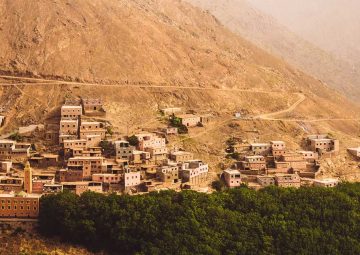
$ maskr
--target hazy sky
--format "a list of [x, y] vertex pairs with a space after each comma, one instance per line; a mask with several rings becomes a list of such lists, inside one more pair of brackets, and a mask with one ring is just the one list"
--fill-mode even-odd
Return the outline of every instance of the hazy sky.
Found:
[[321, 47], [352, 63], [360, 63], [360, 0], [247, 0], [259, 9], [273, 16], [281, 23], [304, 38]]

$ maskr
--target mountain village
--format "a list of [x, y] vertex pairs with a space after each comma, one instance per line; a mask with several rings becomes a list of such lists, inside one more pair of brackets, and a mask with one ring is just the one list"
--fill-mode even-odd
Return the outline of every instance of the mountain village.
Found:
[[[244, 185], [254, 189], [259, 189], [272, 185], [296, 188], [307, 186], [335, 187], [339, 182], [339, 178], [319, 178], [320, 158], [336, 158], [340, 147], [340, 141], [327, 135], [316, 134], [305, 137], [301, 143], [301, 150], [294, 151], [288, 150], [284, 141], [252, 142], [233, 137], [227, 140], [226, 157], [233, 159], [234, 163], [216, 175], [215, 179], [211, 177], [209, 165], [191, 152], [185, 151], [176, 146], [170, 146], [168, 138], [187, 133], [188, 129], [201, 128], [213, 119], [211, 114], [198, 115], [192, 112], [183, 113], [182, 109], [176, 107], [160, 109], [161, 114], [168, 122], [168, 127], [124, 136], [113, 134], [111, 125], [105, 121], [96, 121], [92, 119], [103, 119], [106, 115], [102, 100], [98, 98], [79, 98], [75, 99], [66, 99], [61, 108], [59, 122], [36, 126], [28, 132], [28, 141], [18, 133], [10, 135], [8, 139], [0, 139], [0, 158], [1, 162], [0, 185], [0, 217], [15, 218], [37, 218], [40, 209], [39, 202], [40, 197], [65, 191], [72, 192], [79, 195], [87, 191], [136, 195], [169, 189], [180, 191], [184, 189], [191, 189], [201, 192], [213, 192], [217, 184], [232, 188]], [[35, 138], [44, 140], [51, 152], [37, 152], [36, 147], [32, 142]], [[349, 148], [348, 152], [356, 159], [360, 159], [360, 148]], [[242, 119], [242, 113], [234, 113], [234, 119]], [[0, 116], [1, 123], [6, 122], [6, 116]]]

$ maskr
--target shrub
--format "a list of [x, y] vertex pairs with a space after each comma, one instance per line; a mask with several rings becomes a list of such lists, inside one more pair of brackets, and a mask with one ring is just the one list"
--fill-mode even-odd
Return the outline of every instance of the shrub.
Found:
[[139, 140], [137, 136], [133, 135], [129, 137], [128, 136], [127, 140], [131, 146], [133, 146], [137, 147], [139, 144]]

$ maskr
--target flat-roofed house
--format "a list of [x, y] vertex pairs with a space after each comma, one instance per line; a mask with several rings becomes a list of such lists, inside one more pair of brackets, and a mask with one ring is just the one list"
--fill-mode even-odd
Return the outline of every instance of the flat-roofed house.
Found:
[[179, 180], [179, 166], [178, 166], [175, 164], [171, 165], [169, 165], [158, 167], [156, 171], [156, 175], [158, 179], [162, 182], [171, 183], [177, 183]]
[[139, 146], [138, 146], [140, 150], [144, 150], [147, 148], [162, 148], [166, 147], [166, 139], [161, 137], [159, 137], [155, 134], [150, 133], [146, 133], [144, 134], [137, 134], [136, 137], [138, 138], [139, 142]]
[[85, 181], [87, 182], [81, 181], [83, 182], [65, 182], [61, 183], [63, 186], [63, 190], [66, 191], [72, 192], [78, 195], [80, 195], [85, 192], [88, 191], [96, 192], [98, 193], [102, 193], [103, 191], [102, 183], [101, 182]]
[[271, 141], [270, 143], [271, 147], [272, 155], [277, 158], [285, 154], [286, 154], [286, 146], [285, 142], [281, 141]]
[[315, 179], [313, 183], [315, 185], [313, 186], [322, 187], [334, 187], [338, 185], [339, 183], [339, 179], [331, 178], [326, 178], [324, 179]]
[[118, 160], [130, 160], [135, 149], [135, 147], [130, 145], [128, 141], [122, 140], [118, 141], [115, 141], [114, 144], [115, 144], [116, 158]]
[[251, 145], [250, 143], [252, 153], [255, 155], [260, 155], [265, 156], [269, 154], [270, 154], [271, 150], [271, 145], [268, 143], [252, 143]]
[[254, 171], [265, 170], [266, 168], [266, 162], [264, 156], [246, 156], [244, 161], [241, 161], [240, 164], [242, 170], [249, 170]]
[[276, 181], [275, 183], [275, 177], [271, 176], [257, 176], [257, 181], [261, 186], [262, 187], [267, 187], [273, 185], [275, 185]]
[[145, 149], [145, 151], [150, 153], [151, 157], [153, 162], [157, 164], [157, 163], [161, 163], [167, 161], [168, 155], [168, 148], [164, 147], [157, 148], [155, 147], [149, 147]]
[[54, 194], [61, 193], [63, 190], [63, 185], [61, 184], [45, 184], [44, 183], [43, 188], [42, 194]]
[[275, 177], [276, 185], [280, 187], [286, 187], [284, 188], [290, 187], [299, 188], [301, 183], [299, 175], [295, 174], [276, 174]]
[[91, 179], [92, 174], [107, 172], [107, 164], [105, 164], [105, 159], [102, 157], [74, 157], [69, 159], [67, 163], [67, 166], [69, 170], [73, 170], [82, 171], [82, 178], [85, 179]]
[[105, 111], [103, 107], [103, 100], [99, 98], [83, 98], [82, 101], [84, 112], [85, 115], [89, 115], [93, 116], [106, 114], [105, 113]]
[[63, 105], [61, 108], [61, 118], [62, 120], [69, 119], [74, 119], [76, 120], [80, 118], [82, 114], [82, 107], [78, 105]]
[[24, 183], [24, 179], [22, 178], [13, 177], [7, 176], [0, 176], [0, 191], [9, 192], [18, 192], [22, 191]]
[[141, 184], [140, 172], [138, 171], [133, 171], [127, 170], [124, 174], [124, 184], [125, 190], [127, 190], [131, 188], [136, 187]]
[[122, 179], [122, 175], [118, 174], [104, 173], [100, 174], [93, 174], [92, 177], [92, 181], [105, 183], [112, 184], [118, 184], [120, 183]]
[[31, 157], [29, 161], [30, 162], [32, 166], [34, 166], [42, 168], [50, 167], [54, 167], [59, 165], [59, 155], [53, 154], [41, 154], [43, 155], [39, 155]]
[[167, 135], [177, 135], [178, 133], [178, 128], [176, 127], [168, 127], [163, 129], [162, 128], [162, 132], [163, 132]]
[[316, 152], [312, 151], [298, 151], [298, 153], [300, 153], [303, 157], [303, 158], [309, 162], [316, 162], [314, 161], [318, 160], [318, 154]]
[[180, 173], [182, 180], [182, 182], [187, 182], [191, 184], [199, 184], [207, 180], [207, 176], [209, 169], [208, 165], [203, 162], [204, 161], [198, 160], [191, 160], [184, 162], [181, 166]]
[[27, 161], [27, 160], [30, 156], [30, 154], [31, 144], [27, 143], [18, 143], [14, 141], [8, 140], [0, 140], [0, 160], [4, 161], [23, 162]]
[[103, 123], [97, 122], [81, 122], [80, 129], [80, 139], [86, 139], [86, 137], [92, 135], [92, 136], [96, 135], [101, 137], [101, 139], [105, 139], [106, 135], [106, 131], [104, 127], [103, 128]]
[[182, 114], [182, 115], [175, 116], [180, 119], [182, 125], [189, 127], [194, 127], [198, 125], [198, 123], [201, 123], [201, 117], [193, 114]]
[[78, 120], [74, 120], [70, 119], [69, 120], [65, 119], [60, 121], [60, 134], [72, 135], [76, 135], [77, 137], [79, 129]]
[[289, 163], [290, 167], [291, 168], [295, 170], [305, 170], [307, 167], [307, 160], [305, 160], [302, 154], [298, 153], [292, 153], [288, 152], [280, 157], [279, 161], [285, 162]]
[[0, 218], [37, 218], [39, 214], [39, 200], [40, 196], [33, 194], [27, 194], [24, 192], [20, 192], [16, 194], [12, 193], [13, 194], [0, 194]]
[[223, 171], [223, 175], [226, 186], [230, 188], [237, 187], [239, 187], [241, 184], [241, 176], [240, 171], [232, 169], [228, 169]]
[[308, 148], [312, 151], [317, 152], [320, 154], [324, 154], [332, 152], [338, 152], [340, 148], [339, 144], [339, 140], [331, 138], [330, 138], [326, 135], [311, 135], [306, 138]]
[[171, 160], [178, 163], [184, 162], [188, 161], [193, 160], [194, 154], [190, 152], [181, 151], [177, 151], [175, 152], [171, 152], [170, 155], [170, 160]]
[[77, 139], [73, 140], [64, 140], [64, 145], [63, 145], [65, 153], [71, 152], [72, 150], [79, 149], [86, 149], [87, 145], [87, 140], [85, 139]]

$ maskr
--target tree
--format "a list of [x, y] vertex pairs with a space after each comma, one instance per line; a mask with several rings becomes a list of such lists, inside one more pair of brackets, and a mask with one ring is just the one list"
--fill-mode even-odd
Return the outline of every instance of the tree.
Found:
[[17, 132], [14, 133], [9, 136], [9, 139], [13, 140], [17, 142], [19, 142], [23, 141], [23, 137]]
[[115, 156], [116, 153], [114, 145], [110, 142], [106, 140], [102, 140], [100, 143], [100, 148], [101, 146], [103, 153], [106, 154], [104, 155], [108, 157], [112, 156]]
[[216, 180], [212, 182], [212, 188], [216, 190], [217, 191], [222, 191], [226, 186], [223, 180]]
[[[66, 241], [81, 244], [92, 250], [103, 250], [111, 254], [295, 254], [360, 254], [359, 226], [360, 196], [360, 183], [354, 184], [342, 184], [335, 188], [310, 187], [297, 189], [289, 188], [270, 187], [257, 191], [244, 187], [206, 194], [189, 191], [164, 191], [135, 196], [111, 194], [107, 196], [99, 193], [85, 192], [80, 196], [67, 192], [42, 197], [40, 203], [39, 227], [43, 235], [50, 236], [58, 236]], [[222, 183], [218, 181], [213, 183], [219, 191], [222, 187]]]
[[113, 130], [112, 126], [107, 126], [106, 129], [106, 133], [110, 135], [111, 137], [113, 134]]
[[137, 136], [133, 135], [129, 137], [128, 136], [127, 140], [131, 146], [133, 146], [137, 147], [139, 144], [139, 140]]

